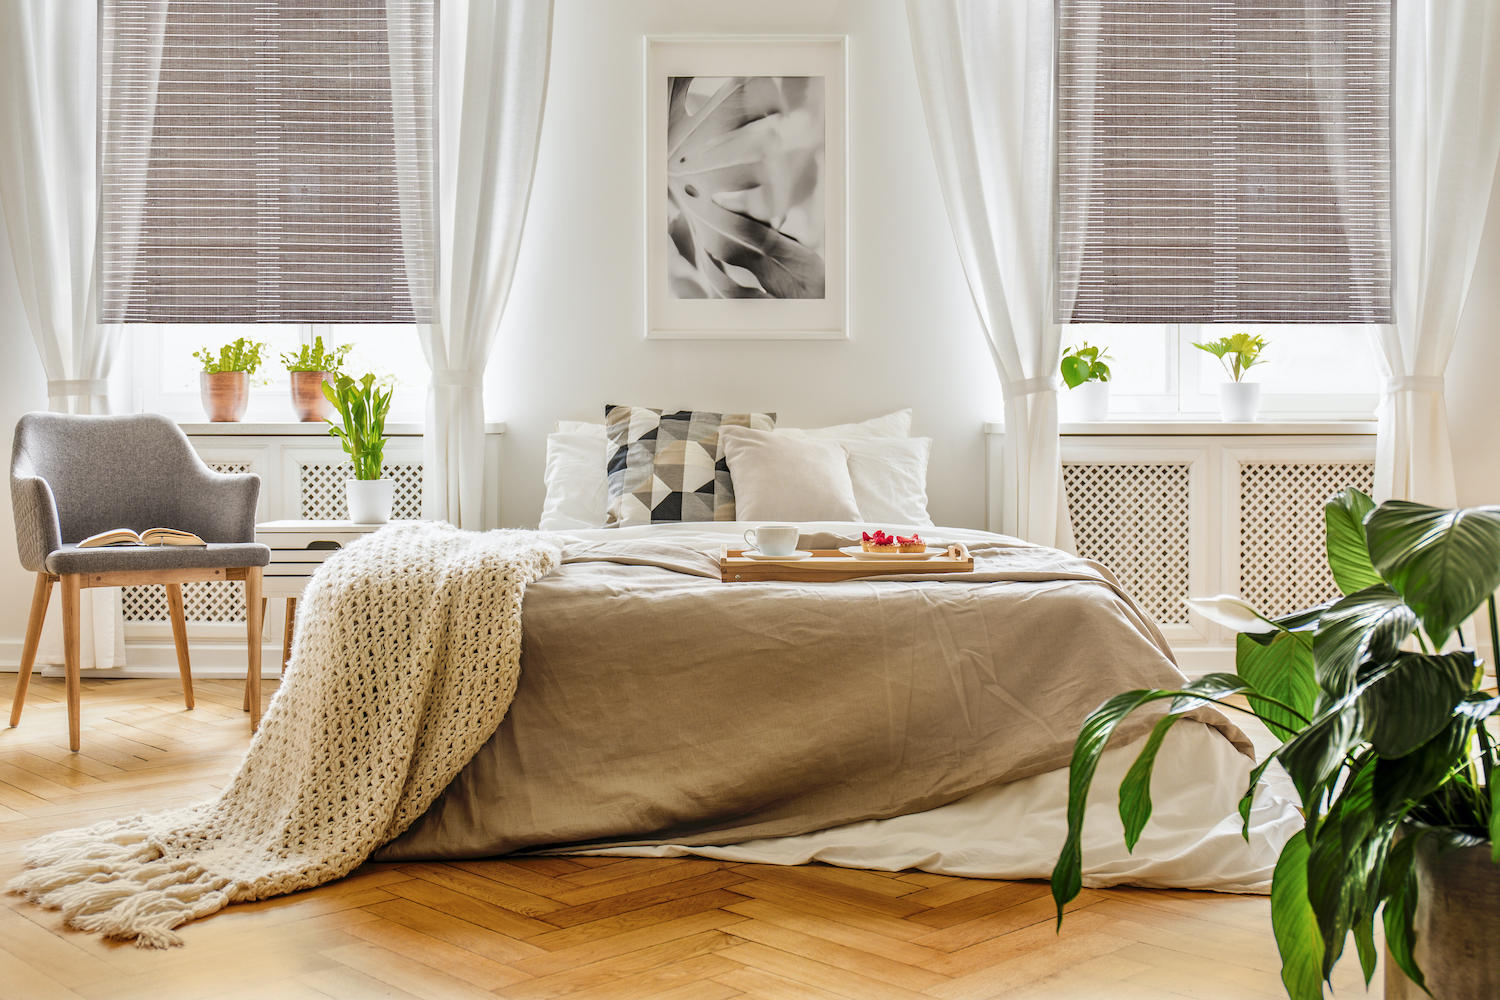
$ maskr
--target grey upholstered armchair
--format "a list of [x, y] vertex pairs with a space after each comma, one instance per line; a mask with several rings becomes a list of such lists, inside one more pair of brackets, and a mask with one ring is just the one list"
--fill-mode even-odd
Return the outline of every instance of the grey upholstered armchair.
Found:
[[[249, 644], [246, 706], [256, 727], [260, 711], [261, 568], [269, 562], [270, 549], [255, 542], [255, 515], [260, 485], [257, 475], [222, 475], [205, 466], [177, 424], [159, 415], [93, 416], [31, 413], [21, 416], [15, 432], [11, 472], [11, 487], [20, 561], [37, 579], [9, 725], [19, 721], [53, 584], [61, 583], [65, 662], [71, 750], [80, 746], [79, 593], [89, 587], [159, 584], [165, 585], [186, 704], [190, 710], [194, 705], [181, 584], [212, 580], [244, 580]], [[134, 546], [79, 549], [76, 542], [99, 532], [124, 527], [140, 532], [152, 527], [169, 527], [194, 532], [209, 543], [206, 547]]]

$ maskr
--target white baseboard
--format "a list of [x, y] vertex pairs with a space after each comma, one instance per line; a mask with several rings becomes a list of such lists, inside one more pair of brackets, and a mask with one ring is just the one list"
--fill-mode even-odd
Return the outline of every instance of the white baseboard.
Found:
[[[174, 645], [170, 641], [126, 640], [126, 666], [86, 670], [83, 675], [89, 678], [176, 678], [178, 674]], [[246, 671], [246, 656], [244, 642], [196, 640], [189, 643], [193, 677], [203, 679], [244, 679]], [[18, 672], [22, 642], [18, 639], [0, 640], [0, 672]], [[280, 676], [281, 652], [280, 643], [262, 643], [262, 676], [272, 679]], [[39, 664], [39, 675], [50, 677], [63, 676], [62, 664]]]

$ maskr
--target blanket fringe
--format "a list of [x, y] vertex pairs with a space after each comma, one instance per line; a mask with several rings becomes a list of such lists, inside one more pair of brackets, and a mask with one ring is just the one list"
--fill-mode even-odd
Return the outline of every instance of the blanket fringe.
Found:
[[183, 943], [172, 929], [221, 909], [229, 903], [228, 879], [213, 874], [190, 860], [168, 860], [143, 830], [122, 825], [115, 828], [68, 831], [42, 838], [28, 847], [24, 870], [7, 885], [7, 891], [19, 894], [42, 907], [61, 911], [66, 926], [116, 939], [133, 940], [141, 948], [165, 948]]

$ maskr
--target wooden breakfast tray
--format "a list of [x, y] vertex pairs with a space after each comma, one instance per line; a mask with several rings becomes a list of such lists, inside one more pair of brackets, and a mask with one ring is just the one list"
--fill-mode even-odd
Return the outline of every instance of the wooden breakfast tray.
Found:
[[974, 564], [972, 556], [958, 558], [942, 555], [924, 559], [901, 559], [859, 560], [833, 549], [812, 549], [813, 557], [792, 561], [782, 562], [747, 559], [743, 557], [744, 548], [726, 546], [720, 559], [721, 581], [726, 582], [787, 581], [806, 582], [834, 582], [883, 576], [972, 572]]

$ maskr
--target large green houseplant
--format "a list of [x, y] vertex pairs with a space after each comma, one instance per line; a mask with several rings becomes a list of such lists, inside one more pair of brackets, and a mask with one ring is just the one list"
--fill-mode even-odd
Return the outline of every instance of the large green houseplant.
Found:
[[[1376, 966], [1374, 919], [1381, 914], [1389, 956], [1413, 983], [1425, 984], [1414, 949], [1421, 874], [1434, 856], [1487, 843], [1487, 861], [1500, 861], [1500, 784], [1495, 740], [1485, 724], [1500, 702], [1483, 684], [1481, 662], [1462, 634], [1462, 625], [1486, 603], [1491, 643], [1499, 642], [1493, 593], [1500, 584], [1500, 507], [1447, 510], [1401, 501], [1379, 504], [1350, 488], [1325, 505], [1328, 563], [1343, 598], [1312, 610], [1272, 620], [1228, 597], [1201, 603], [1200, 610], [1238, 627], [1236, 672], [1211, 674], [1172, 690], [1136, 690], [1112, 697], [1087, 718], [1071, 761], [1067, 837], [1051, 881], [1058, 912], [1081, 891], [1081, 834], [1088, 788], [1111, 733], [1130, 713], [1157, 702], [1169, 703], [1119, 788], [1119, 807], [1127, 844], [1133, 848], [1151, 814], [1150, 779], [1156, 755], [1171, 724], [1206, 702], [1255, 715], [1283, 742], [1253, 770], [1240, 810], [1247, 824], [1252, 797], [1269, 763], [1279, 761], [1295, 785], [1305, 819], [1304, 828], [1285, 845], [1275, 869], [1271, 897], [1272, 922], [1287, 992], [1295, 1000], [1318, 998], [1351, 933], [1367, 982]], [[1442, 906], [1435, 892], [1423, 905]]]

